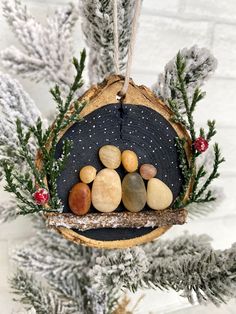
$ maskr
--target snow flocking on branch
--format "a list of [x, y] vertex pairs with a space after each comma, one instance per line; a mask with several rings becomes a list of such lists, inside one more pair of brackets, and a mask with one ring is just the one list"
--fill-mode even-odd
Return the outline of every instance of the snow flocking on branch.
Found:
[[[82, 29], [85, 37], [86, 43], [89, 48], [89, 77], [91, 83], [96, 83], [104, 79], [104, 77], [114, 72], [114, 57], [113, 59], [114, 51], [113, 26], [113, 1], [101, 0], [80, 0], [80, 9], [82, 21]], [[119, 42], [120, 64], [120, 70], [124, 69], [125, 62], [128, 50], [128, 45], [130, 40], [131, 30], [131, 26], [133, 15], [135, 0], [125, 1], [127, 0], [117, 0], [118, 10], [118, 22]]]
[[[40, 112], [34, 102], [30, 97], [23, 89], [21, 85], [14, 79], [13, 79], [8, 75], [0, 73], [0, 138], [0, 160], [6, 159], [10, 156], [14, 156], [15, 162], [20, 165], [20, 161], [17, 159], [19, 158], [17, 154], [18, 147], [16, 127], [16, 120], [20, 119], [23, 127], [34, 125], [37, 120], [41, 115]], [[35, 148], [34, 143], [31, 143], [33, 151]]]
[[[150, 288], [155, 286], [164, 289], [172, 289], [184, 293], [191, 303], [196, 297], [201, 304], [209, 300], [218, 305], [234, 295], [235, 282], [234, 271], [234, 263], [236, 256], [235, 246], [225, 251], [214, 251], [211, 246], [209, 236], [193, 236], [186, 234], [173, 240], [160, 240], [140, 247], [124, 250], [105, 251], [81, 247], [46, 231], [38, 234], [22, 248], [16, 250], [13, 257], [18, 264], [21, 271], [34, 274], [47, 280], [49, 285], [58, 293], [76, 302], [79, 310], [88, 313], [104, 313], [112, 313], [106, 309], [112, 309], [112, 300], [119, 298], [121, 292], [126, 288], [134, 291], [138, 288]], [[94, 307], [100, 311], [94, 312]], [[86, 302], [87, 307], [83, 308]], [[210, 281], [211, 285], [206, 284]]]
[[73, 51], [72, 42], [72, 34], [76, 23], [78, 19], [78, 13], [75, 7], [71, 4], [57, 10], [52, 17], [48, 17], [45, 25], [40, 24], [30, 13], [26, 6], [19, 0], [3, 1], [3, 12], [7, 21], [22, 47], [22, 51], [15, 47], [11, 47], [7, 48], [0, 53], [1, 61], [2, 65], [12, 73], [38, 82], [43, 80], [54, 84], [56, 83], [66, 88], [71, 82], [73, 77], [72, 64]]
[[[37, 107], [34, 102], [17, 81], [13, 79], [8, 75], [0, 73], [0, 163], [11, 157], [12, 161], [16, 164], [20, 171], [23, 171], [24, 165], [18, 154], [18, 145], [16, 127], [16, 120], [20, 119], [23, 127], [34, 125], [36, 121], [41, 115]], [[11, 199], [7, 202], [5, 199], [4, 204], [0, 204], [0, 222], [12, 220], [16, 217], [18, 210], [15, 200]], [[36, 152], [36, 148], [35, 143], [31, 142], [32, 155]], [[0, 171], [0, 182], [2, 179], [2, 174]], [[45, 125], [47, 123], [45, 119]]]
[[[192, 46], [194, 47], [181, 49], [179, 54], [182, 56], [186, 63], [185, 81], [187, 88], [188, 95], [189, 99], [192, 99], [194, 91], [197, 87], [201, 87], [203, 84], [216, 69], [217, 65], [217, 60], [211, 53], [208, 49], [204, 48], [200, 48], [196, 46]], [[177, 74], [176, 63], [176, 56], [165, 66], [164, 72], [159, 75], [157, 83], [153, 87], [154, 91], [158, 97], [167, 102], [169, 98], [178, 101], [176, 102], [181, 102], [181, 92], [176, 89]]]

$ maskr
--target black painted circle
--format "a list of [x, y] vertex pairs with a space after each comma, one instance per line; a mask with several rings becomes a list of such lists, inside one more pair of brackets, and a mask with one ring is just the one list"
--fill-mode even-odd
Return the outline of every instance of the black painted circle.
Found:
[[[158, 170], [156, 177], [163, 181], [171, 190], [175, 199], [181, 191], [183, 180], [179, 166], [178, 155], [175, 144], [175, 139], [177, 135], [170, 123], [161, 115], [157, 112], [145, 106], [139, 105], [130, 105], [110, 104], [94, 111], [85, 117], [83, 121], [77, 122], [69, 128], [57, 144], [56, 154], [56, 158], [60, 158], [63, 140], [66, 138], [73, 140], [74, 144], [64, 170], [58, 179], [57, 186], [58, 194], [64, 206], [64, 212], [70, 212], [68, 205], [68, 194], [73, 185], [79, 181], [78, 173], [81, 168], [86, 165], [93, 165], [98, 171], [104, 168], [98, 157], [99, 148], [107, 144], [113, 144], [122, 150], [127, 149], [134, 150], [139, 157], [139, 165], [146, 163], [150, 163], [156, 166]], [[146, 234], [153, 230], [152, 228], [142, 228], [138, 229], [132, 228], [111, 228], [109, 229], [102, 229], [90, 230], [83, 232], [74, 229], [77, 233], [92, 239], [106, 241], [119, 240], [125, 240], [141, 236]], [[125, 170], [121, 167], [117, 169], [122, 179]], [[121, 203], [117, 211], [126, 210]], [[90, 211], [96, 211], [93, 207]]]

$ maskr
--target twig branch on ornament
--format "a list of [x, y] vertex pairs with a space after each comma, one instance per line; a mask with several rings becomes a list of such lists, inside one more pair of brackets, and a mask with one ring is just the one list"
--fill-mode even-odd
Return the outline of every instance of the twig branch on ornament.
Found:
[[[173, 113], [172, 118], [173, 121], [180, 124], [188, 130], [192, 142], [191, 149], [190, 159], [187, 158], [184, 148], [186, 143], [184, 139], [176, 138], [176, 144], [179, 154], [180, 166], [184, 179], [184, 183], [182, 191], [175, 201], [173, 208], [181, 208], [192, 203], [204, 203], [216, 201], [210, 188], [211, 182], [220, 176], [218, 170], [220, 165], [225, 160], [221, 155], [218, 144], [214, 144], [214, 160], [212, 170], [208, 176], [204, 164], [200, 165], [198, 169], [196, 167], [196, 159], [204, 152], [208, 149], [209, 143], [216, 133], [215, 125], [215, 121], [207, 121], [208, 131], [200, 127], [199, 136], [197, 135], [198, 131], [195, 129], [194, 112], [199, 101], [203, 99], [205, 93], [201, 91], [200, 87], [207, 75], [203, 71], [204, 61], [199, 68], [191, 68], [189, 57], [193, 52], [202, 60], [198, 55], [207, 54], [205, 50], [199, 50], [194, 46], [189, 52], [185, 50], [180, 51], [166, 69], [164, 83], [168, 86], [164, 88], [159, 81], [159, 86], [164, 92], [169, 88], [168, 93], [163, 94], [163, 100], [168, 94], [169, 98], [165, 99]], [[210, 65], [208, 74], [212, 72], [215, 68], [214, 58], [209, 55], [205, 60], [206, 64]], [[191, 184], [191, 191], [188, 199], [185, 199], [186, 192]], [[198, 83], [199, 76], [203, 78]]]
[[170, 226], [178, 224], [181, 225], [186, 222], [187, 212], [185, 209], [174, 211], [171, 209], [166, 209], [157, 211], [153, 210], [145, 211], [136, 213], [126, 212], [97, 213], [92, 213], [82, 216], [76, 216], [72, 214], [68, 213], [63, 214], [59, 215], [49, 215], [47, 218], [47, 222], [48, 226], [55, 227], [65, 227], [71, 229], [76, 229], [82, 231], [101, 228], [126, 228], [157, 227]]
[[[81, 88], [83, 84], [82, 75], [84, 69], [86, 54], [84, 49], [81, 54], [80, 63], [74, 58], [73, 63], [76, 71], [76, 75], [65, 100], [62, 98], [60, 89], [57, 85], [51, 92], [57, 104], [58, 115], [52, 127], [43, 131], [43, 123], [41, 118], [38, 119], [35, 125], [28, 126], [24, 131], [21, 121], [17, 119], [16, 124], [18, 149], [17, 153], [24, 161], [27, 167], [22, 175], [10, 159], [3, 162], [3, 168], [7, 184], [5, 190], [14, 194], [20, 203], [19, 206], [20, 209], [19, 214], [25, 215], [31, 213], [43, 211], [61, 211], [61, 203], [57, 194], [56, 181], [62, 170], [69, 155], [73, 143], [68, 140], [63, 142], [61, 157], [59, 159], [55, 159], [56, 146], [58, 141], [60, 132], [70, 125], [74, 122], [80, 120], [80, 114], [86, 103], [79, 103], [75, 98], [77, 90]], [[42, 160], [40, 169], [35, 163], [35, 155], [30, 148], [30, 141], [33, 139], [36, 144], [38, 155]], [[73, 110], [72, 114], [68, 115], [67, 114], [71, 107], [73, 102]], [[44, 182], [46, 177], [47, 184]]]

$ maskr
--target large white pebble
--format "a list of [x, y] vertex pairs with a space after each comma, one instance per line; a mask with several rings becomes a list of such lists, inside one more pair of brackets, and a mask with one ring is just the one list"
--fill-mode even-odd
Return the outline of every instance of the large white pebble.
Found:
[[92, 190], [92, 204], [98, 211], [103, 212], [111, 212], [115, 210], [119, 205], [121, 201], [122, 193], [121, 182], [120, 178], [118, 174], [115, 170], [105, 168], [98, 173], [93, 183]]
[[155, 210], [160, 210], [168, 208], [171, 204], [173, 200], [173, 195], [171, 191], [167, 185], [160, 180], [156, 178], [153, 178], [148, 181], [147, 188], [147, 203], [149, 207]]

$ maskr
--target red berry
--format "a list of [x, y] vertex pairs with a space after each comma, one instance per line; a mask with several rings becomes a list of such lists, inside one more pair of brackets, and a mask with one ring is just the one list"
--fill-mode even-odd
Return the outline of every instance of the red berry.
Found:
[[39, 205], [43, 205], [47, 203], [49, 199], [49, 194], [47, 190], [43, 188], [39, 188], [33, 195], [33, 197], [35, 201], [35, 203]]
[[201, 153], [206, 151], [209, 145], [207, 140], [202, 137], [198, 137], [194, 142], [193, 144], [195, 149], [199, 152]]

